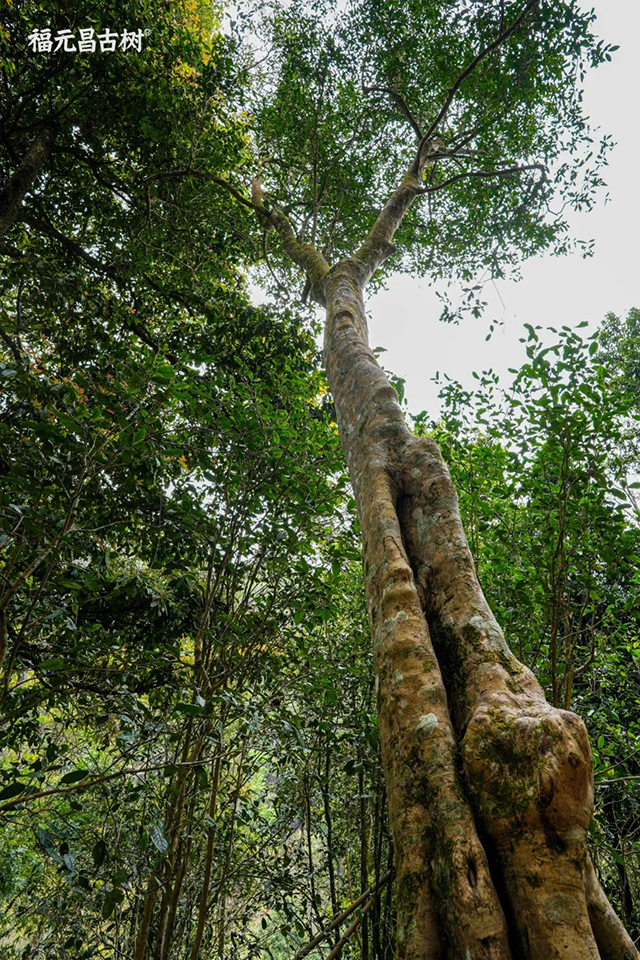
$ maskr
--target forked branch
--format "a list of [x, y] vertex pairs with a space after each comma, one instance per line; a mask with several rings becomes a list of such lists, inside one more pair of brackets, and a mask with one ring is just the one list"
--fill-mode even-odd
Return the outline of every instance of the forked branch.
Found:
[[410, 124], [417, 136], [420, 141], [423, 136], [421, 129], [404, 98], [396, 91], [388, 87], [379, 85], [367, 86], [363, 84], [363, 91], [365, 94], [374, 93], [382, 93], [388, 95], [403, 114]]
[[422, 188], [418, 193], [425, 194], [431, 194], [439, 191], [463, 179], [476, 178], [498, 177], [519, 174], [527, 171], [537, 169], [542, 173], [538, 183], [541, 184], [547, 180], [547, 171], [545, 166], [541, 163], [533, 163], [524, 165], [516, 165], [512, 167], [490, 170], [475, 170], [463, 172], [455, 175], [433, 186]]
[[539, 4], [540, 0], [529, 0], [519, 17], [508, 27], [503, 30], [492, 43], [480, 51], [460, 74], [450, 88], [444, 103], [441, 109], [421, 140], [414, 165], [416, 172], [418, 168], [420, 153], [424, 143], [430, 139], [448, 113], [455, 97], [465, 80], [471, 75], [484, 59], [505, 43], [520, 27]]

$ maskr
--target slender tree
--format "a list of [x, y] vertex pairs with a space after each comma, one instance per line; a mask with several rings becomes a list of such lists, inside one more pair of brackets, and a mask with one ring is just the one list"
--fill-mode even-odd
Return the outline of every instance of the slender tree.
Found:
[[[482, 593], [460, 519], [455, 490], [436, 443], [410, 432], [396, 393], [369, 347], [364, 302], [365, 289], [395, 251], [396, 233], [408, 260], [434, 277], [454, 270], [467, 281], [482, 263], [497, 277], [508, 261], [551, 245], [562, 250], [563, 223], [547, 214], [553, 193], [578, 207], [588, 205], [599, 176], [591, 167], [579, 185], [580, 150], [589, 139], [578, 86], [586, 65], [611, 56], [590, 34], [591, 15], [583, 15], [574, 3], [553, 4], [534, 0], [526, 3], [356, 3], [341, 13], [326, 6], [316, 17], [301, 3], [267, 14], [264, 29], [273, 48], [265, 54], [272, 76], [256, 114], [256, 141], [263, 171], [253, 179], [251, 201], [232, 185], [224, 186], [238, 201], [253, 208], [264, 231], [265, 258], [272, 270], [289, 258], [305, 275], [305, 293], [325, 309], [324, 357], [361, 524], [367, 596], [378, 686], [380, 736], [396, 862], [398, 911], [397, 956], [403, 960], [549, 958], [629, 960], [639, 955], [602, 891], [587, 852], [585, 837], [593, 809], [592, 760], [585, 726], [576, 714], [549, 705], [534, 675], [514, 657]], [[404, 171], [374, 218], [375, 202], [404, 161]], [[415, 148], [397, 132], [400, 118], [418, 139]], [[273, 231], [280, 240], [269, 260], [267, 243]], [[369, 218], [374, 224], [357, 238]]]

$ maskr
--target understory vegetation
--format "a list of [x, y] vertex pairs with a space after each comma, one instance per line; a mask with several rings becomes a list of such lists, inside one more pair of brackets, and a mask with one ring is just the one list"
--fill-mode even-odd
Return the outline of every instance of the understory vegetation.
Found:
[[[216, 960], [393, 959], [395, 947], [394, 859], [379, 750], [374, 674], [361, 562], [360, 530], [318, 345], [318, 315], [282, 284], [267, 251], [270, 240], [246, 202], [229, 203], [234, 170], [245, 176], [252, 143], [248, 64], [240, 49], [241, 26], [207, 3], [79, 3], [75, 23], [139, 25], [153, 30], [147, 53], [41, 60], [28, 51], [5, 66], [4, 164], [6, 183], [48, 123], [55, 130], [45, 159], [14, 210], [5, 192], [6, 230], [0, 245], [0, 960]], [[634, 940], [640, 938], [640, 530], [638, 309], [623, 317], [607, 316], [598, 330], [526, 327], [520, 366], [501, 382], [492, 371], [477, 371], [474, 390], [443, 377], [440, 416], [414, 415], [415, 433], [436, 439], [451, 470], [481, 585], [515, 654], [536, 673], [552, 705], [574, 710], [586, 721], [593, 749], [597, 804], [588, 839], [600, 881]], [[13, 0], [4, 44], [14, 49], [44, 20], [40, 4]], [[251, 303], [249, 275], [270, 289], [266, 306]], [[206, 166], [207, 177], [184, 174]]]

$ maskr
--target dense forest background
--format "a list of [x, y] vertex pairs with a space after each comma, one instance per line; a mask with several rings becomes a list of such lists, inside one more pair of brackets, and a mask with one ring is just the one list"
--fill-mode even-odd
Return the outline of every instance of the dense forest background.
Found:
[[[241, 45], [242, 13], [230, 21], [209, 5], [192, 2], [77, 3], [70, 26], [134, 26], [151, 31], [144, 50], [104, 56], [37, 56], [26, 38], [45, 21], [39, 4], [13, 0], [0, 36], [3, 47], [0, 356], [0, 651], [2, 655], [0, 743], [0, 957], [39, 960], [336, 957], [389, 960], [394, 956], [393, 852], [387, 821], [357, 520], [317, 343], [317, 315], [274, 272], [262, 229], [234, 183], [249, 178], [252, 60]], [[597, 796], [590, 846], [603, 885], [634, 939], [640, 937], [640, 687], [638, 473], [640, 400], [639, 311], [607, 317], [593, 336], [562, 325], [523, 330], [523, 362], [507, 384], [480, 370], [473, 393], [444, 377], [441, 417], [412, 416], [416, 432], [437, 438], [449, 463], [482, 586], [518, 657], [535, 671], [553, 705], [574, 709], [586, 720], [594, 751]], [[269, 304], [256, 308], [249, 297], [248, 274], [270, 287]]]

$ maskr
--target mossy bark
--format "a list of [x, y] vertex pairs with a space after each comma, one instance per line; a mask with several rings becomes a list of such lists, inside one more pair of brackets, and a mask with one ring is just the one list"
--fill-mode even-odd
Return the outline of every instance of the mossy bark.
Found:
[[[457, 497], [446, 466], [435, 443], [414, 437], [407, 427], [397, 396], [369, 348], [363, 299], [364, 284], [385, 252], [378, 241], [327, 271], [320, 288], [326, 306], [325, 361], [362, 528], [366, 587], [378, 686], [380, 734], [396, 860], [398, 911], [397, 960], [553, 960], [635, 960], [639, 955], [597, 883], [584, 840], [594, 805], [590, 747], [584, 724], [575, 714], [549, 706], [533, 674], [512, 655], [481, 591], [459, 515]], [[417, 186], [406, 178], [379, 218], [383, 238], [392, 236]]]
[[421, 193], [423, 172], [439, 153], [442, 143], [422, 139], [415, 161], [385, 204], [363, 244], [352, 256], [331, 267], [312, 245], [299, 242], [283, 212], [265, 207], [259, 184], [254, 184], [253, 205], [264, 224], [278, 232], [284, 250], [305, 272], [311, 297], [326, 308], [325, 363], [361, 523], [368, 608], [373, 638], [378, 697], [380, 737], [396, 863], [398, 920], [397, 959], [411, 960], [640, 960], [640, 956], [598, 885], [586, 848], [586, 832], [593, 810], [592, 761], [586, 729], [576, 714], [550, 706], [533, 674], [513, 656], [483, 596], [460, 518], [456, 494], [444, 461], [434, 441], [414, 437], [407, 427], [396, 393], [369, 348], [363, 297], [366, 284], [393, 249], [392, 241], [409, 207]]

